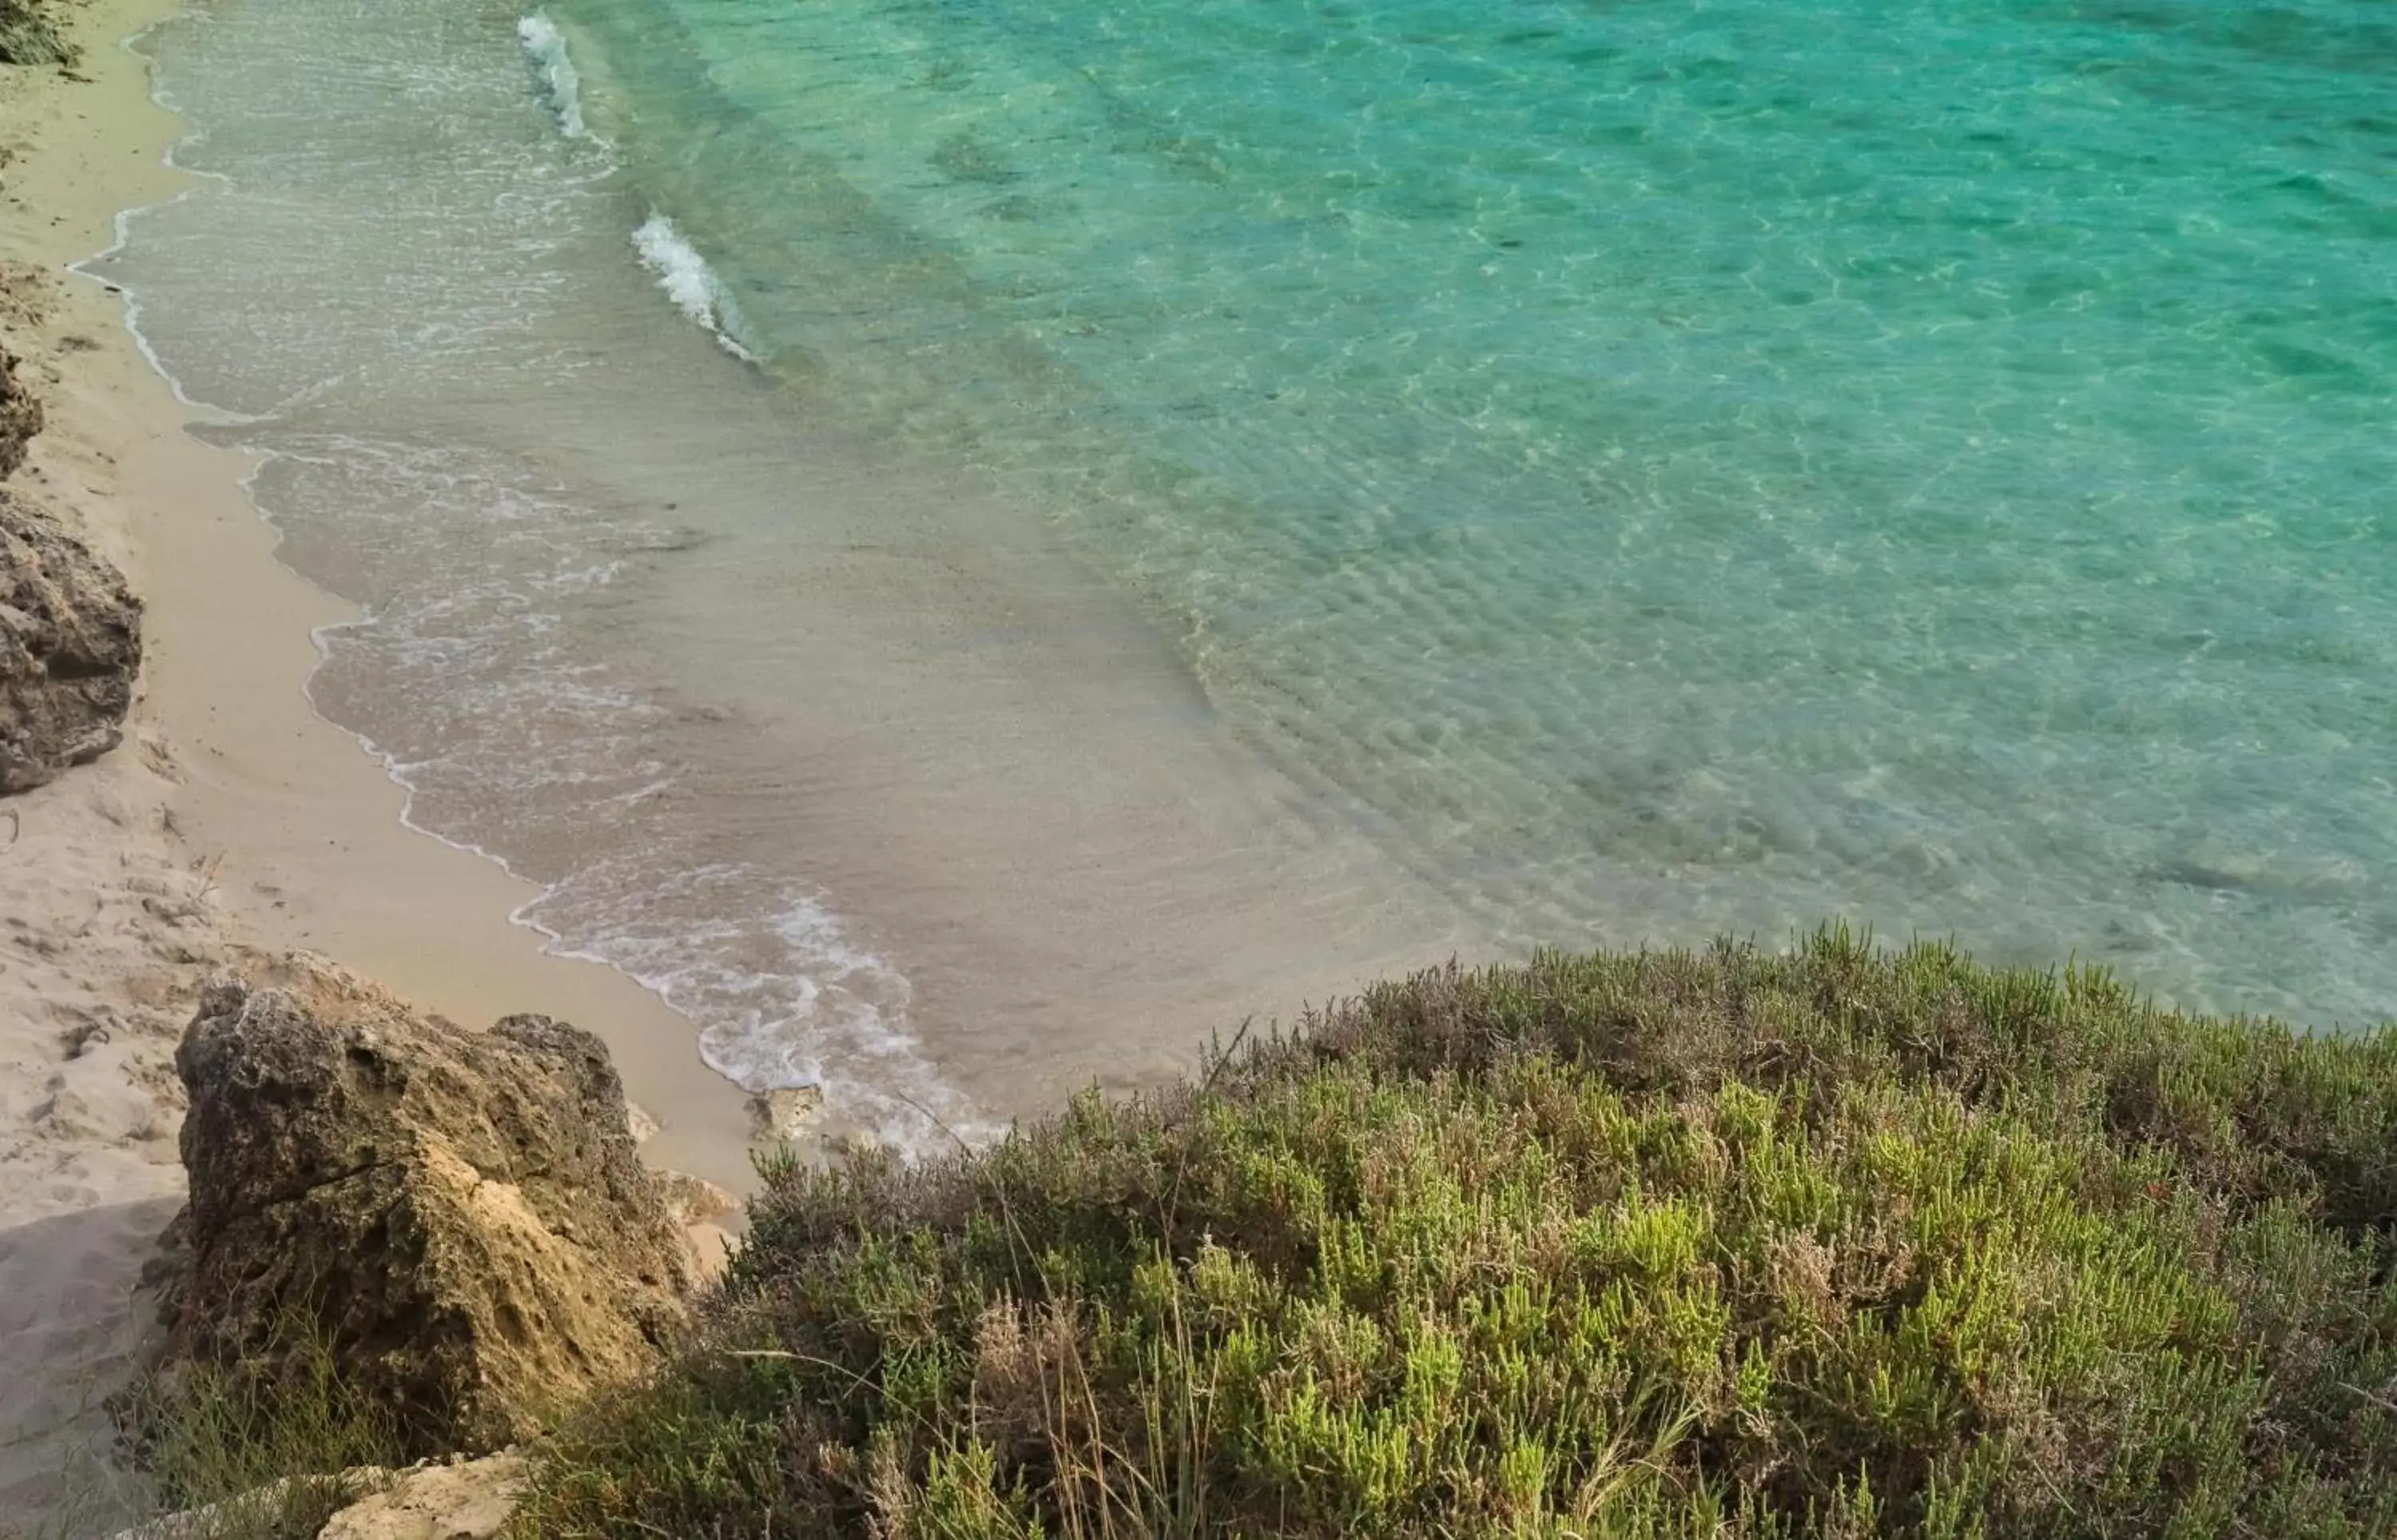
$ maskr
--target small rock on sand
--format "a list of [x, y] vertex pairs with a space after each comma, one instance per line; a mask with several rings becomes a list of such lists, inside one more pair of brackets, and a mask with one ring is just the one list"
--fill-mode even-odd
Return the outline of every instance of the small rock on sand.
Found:
[[793, 1140], [819, 1115], [824, 1103], [821, 1090], [812, 1086], [775, 1089], [752, 1096], [749, 1106], [757, 1138], [761, 1140]]
[[523, 1497], [527, 1478], [524, 1459], [509, 1452], [472, 1462], [423, 1467], [402, 1473], [392, 1486], [338, 1513], [318, 1533], [318, 1540], [487, 1540], [498, 1534]]

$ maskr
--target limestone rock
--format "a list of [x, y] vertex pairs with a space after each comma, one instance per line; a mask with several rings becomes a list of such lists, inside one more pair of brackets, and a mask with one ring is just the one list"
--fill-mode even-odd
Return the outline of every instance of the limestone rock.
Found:
[[685, 1226], [711, 1222], [742, 1207], [740, 1199], [723, 1187], [690, 1174], [669, 1170], [659, 1170], [655, 1174], [667, 1206], [676, 1222]]
[[499, 1533], [524, 1496], [529, 1477], [523, 1457], [510, 1453], [465, 1463], [420, 1467], [401, 1474], [391, 1486], [336, 1514], [318, 1533], [317, 1540], [489, 1540]]
[[811, 1086], [771, 1090], [750, 1097], [749, 1107], [757, 1136], [761, 1139], [794, 1140], [823, 1109], [823, 1092]]
[[[42, 512], [0, 493], [0, 795], [32, 790], [63, 770], [107, 753], [125, 734], [125, 713], [134, 701], [134, 675], [141, 667], [141, 605], [125, 585], [125, 576]], [[17, 379], [17, 360], [0, 349], [0, 478], [24, 464], [24, 445], [41, 430], [41, 402]]]
[[62, 769], [99, 757], [121, 742], [123, 721], [131, 704], [141, 655], [141, 608], [117, 570], [50, 519], [0, 495], [0, 795], [20, 792], [53, 779]]
[[[96, 758], [119, 743], [140, 662], [140, 608], [119, 571], [49, 518], [0, 492], [0, 796], [25, 790], [53, 778], [62, 768]], [[0, 477], [16, 469], [42, 422], [39, 402], [17, 379], [15, 360], [0, 350]]]
[[412, 1011], [389, 994], [315, 959], [289, 960], [269, 988], [223, 983], [208, 990], [176, 1057], [191, 1102], [181, 1139], [192, 1196], [179, 1226], [190, 1254], [167, 1306], [167, 1358], [238, 1359], [272, 1369], [296, 1312], [314, 1323], [347, 1381], [399, 1414], [410, 1454], [485, 1451], [538, 1432], [545, 1417], [597, 1387], [640, 1373], [681, 1318], [692, 1274], [680, 1227], [634, 1150], [619, 1079], [596, 1038], [542, 1016], [510, 1016], [484, 1033]]
[[[527, 1459], [512, 1450], [480, 1459], [425, 1464], [399, 1471], [362, 1467], [338, 1478], [348, 1494], [366, 1493], [341, 1508], [315, 1531], [315, 1540], [494, 1540], [523, 1500], [529, 1480]], [[323, 1485], [318, 1478], [284, 1480], [218, 1504], [155, 1519], [114, 1535], [113, 1540], [221, 1540], [224, 1536], [292, 1533], [293, 1511], [324, 1500], [311, 1496], [295, 1503], [285, 1494], [301, 1484]]]
[[25, 459], [27, 443], [42, 430], [44, 419], [39, 398], [17, 378], [18, 360], [0, 346], [0, 480], [14, 472]]
[[76, 50], [61, 34], [55, 20], [36, 0], [0, 0], [0, 65], [34, 65], [72, 63], [76, 58]]

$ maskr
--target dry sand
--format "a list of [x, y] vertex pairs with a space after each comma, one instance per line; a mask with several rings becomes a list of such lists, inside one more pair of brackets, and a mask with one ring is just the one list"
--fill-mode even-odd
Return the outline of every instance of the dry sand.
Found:
[[274, 561], [274, 537], [241, 490], [247, 462], [185, 433], [189, 414], [138, 352], [117, 297], [66, 269], [111, 244], [117, 211], [173, 196], [186, 179], [161, 160], [178, 124], [149, 100], [145, 63], [118, 44], [173, 9], [173, 0], [95, 0], [74, 14], [82, 75], [0, 66], [0, 328], [46, 397], [51, 423], [13, 487], [60, 514], [122, 566], [149, 605], [144, 687], [124, 749], [41, 790], [0, 803], [0, 1527], [37, 1524], [69, 1488], [88, 1485], [82, 1452], [106, 1443], [99, 1398], [122, 1382], [145, 1321], [131, 1294], [153, 1241], [181, 1199], [173, 1050], [200, 983], [255, 951], [303, 947], [329, 954], [429, 1008], [467, 1023], [533, 1009], [589, 1027], [608, 1041], [633, 1095], [663, 1126], [646, 1149], [652, 1160], [744, 1190], [750, 1186], [741, 1095], [700, 1063], [690, 1026], [631, 981], [595, 964], [542, 956], [538, 936], [506, 919], [533, 892], [488, 862], [403, 828], [401, 792], [348, 737], [312, 713], [302, 687], [317, 658], [311, 632], [349, 611]]

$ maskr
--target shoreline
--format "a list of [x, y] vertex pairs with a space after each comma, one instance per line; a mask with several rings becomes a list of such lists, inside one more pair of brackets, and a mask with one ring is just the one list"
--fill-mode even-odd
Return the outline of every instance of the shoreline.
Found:
[[[837, 381], [814, 379], [797, 356], [754, 369], [729, 356], [638, 248], [657, 211], [630, 135], [577, 143], [511, 18], [475, 11], [418, 61], [407, 20], [305, 7], [200, 11], [158, 35], [158, 87], [195, 126], [177, 158], [229, 180], [136, 218], [128, 248], [84, 268], [136, 290], [141, 328], [189, 394], [238, 411], [201, 438], [267, 454], [253, 480], [289, 567], [368, 610], [319, 607], [318, 710], [387, 755], [415, 823], [548, 886], [525, 919], [638, 978], [694, 1021], [706, 1061], [747, 1091], [817, 1085], [827, 1132], [855, 1130], [921, 1153], [1042, 1109], [1092, 1082], [1123, 1089], [1188, 1069], [1209, 1036], [1459, 949], [1452, 916], [1397, 870], [1324, 789], [1294, 781], [1221, 716], [1174, 621], [1056, 511], [948, 445], [888, 438]], [[255, 88], [265, 59], [317, 84], [303, 102]], [[581, 96], [602, 130], [637, 97]], [[595, 44], [595, 85], [619, 77]]]
[[407, 794], [355, 737], [315, 713], [305, 688], [319, 661], [315, 632], [356, 614], [276, 559], [279, 533], [257, 512], [246, 486], [255, 462], [187, 432], [211, 414], [185, 404], [130, 327], [126, 297], [70, 270], [117, 242], [124, 214], [170, 199], [200, 180], [169, 161], [184, 125], [151, 97], [149, 62], [129, 43], [181, 9], [181, 0], [97, 0], [60, 18], [84, 57], [74, 70], [1, 66], [0, 323], [49, 419], [11, 491], [60, 519], [120, 567], [145, 605], [143, 671], [121, 748], [0, 807], [0, 1513], [31, 1518], [64, 1500], [106, 1425], [98, 1402], [127, 1368], [148, 1321], [131, 1292], [184, 1183], [174, 1139], [181, 1107], [171, 1058], [199, 985], [248, 955], [318, 951], [431, 1011], [477, 1028], [513, 1012], [536, 1011], [583, 1026], [606, 1040], [632, 1100], [660, 1124], [644, 1159], [744, 1192], [754, 1187], [743, 1093], [701, 1062], [693, 1026], [638, 983], [603, 964], [543, 953], [544, 936], [511, 918], [540, 892], [493, 863], [403, 823]]
[[[363, 611], [303, 574], [308, 530], [264, 517], [251, 486], [269, 458], [208, 442], [228, 415], [194, 403], [139, 331], [141, 299], [102, 277], [134, 218], [210, 180], [172, 163], [191, 128], [155, 99], [149, 55], [130, 46], [184, 0], [98, 0], [66, 19], [85, 58], [79, 73], [11, 69], [0, 110], [0, 207], [34, 210], [0, 232], [0, 320], [50, 417], [13, 491], [57, 514], [121, 568], [146, 608], [142, 672], [124, 749], [10, 803], [29, 831], [0, 863], [42, 874], [0, 895], [0, 1379], [33, 1388], [0, 1405], [0, 1515], [50, 1507], [65, 1452], [107, 1448], [100, 1403], [147, 1334], [138, 1275], [182, 1193], [174, 1049], [209, 976], [290, 949], [312, 951], [432, 1013], [477, 1029], [517, 1011], [569, 1020], [606, 1042], [631, 1101], [657, 1123], [643, 1160], [745, 1195], [756, 1189], [747, 1092], [703, 1060], [699, 1026], [612, 962], [550, 951], [532, 905], [546, 892], [483, 851], [408, 819], [415, 797], [363, 736], [318, 712], [328, 637]], [[833, 891], [858, 897], [861, 930], [921, 938], [905, 981], [942, 1027], [942, 1074], [1004, 1120], [1095, 1082], [1119, 1089], [1187, 1068], [1205, 1031], [1272, 1003], [1331, 998], [1419, 949], [1379, 923], [1391, 901], [1331, 837], [1297, 820], [1295, 791], [1272, 776], [1236, 784], [1171, 649], [1118, 596], [1100, 590], [1048, 528], [859, 454], [815, 488], [820, 528], [757, 530], [645, 578], [663, 589], [761, 548], [820, 601], [811, 630], [773, 649], [728, 649], [742, 677], [709, 678], [711, 710], [757, 723], [730, 772], [734, 783], [783, 785], [797, 766], [821, 798], [783, 800], [775, 831]], [[834, 649], [805, 711], [783, 711], [787, 655], [802, 644]], [[628, 261], [618, 277], [643, 305], [637, 324], [703, 345]], [[60, 991], [111, 1029], [107, 1054], [83, 1054]], [[1057, 740], [1083, 748], [1065, 774], [1052, 774]], [[970, 571], [951, 550], [962, 530], [974, 537]]]
[[[427, 1009], [477, 1026], [514, 1011], [536, 1010], [583, 1025], [605, 1038], [632, 1095], [662, 1125], [649, 1150], [653, 1162], [733, 1187], [749, 1181], [743, 1093], [700, 1062], [691, 1024], [637, 982], [601, 963], [545, 952], [546, 936], [513, 918], [543, 891], [490, 858], [408, 823], [408, 790], [392, 777], [363, 741], [316, 712], [308, 687], [321, 659], [318, 632], [358, 617], [356, 607], [316, 586], [279, 560], [282, 533], [260, 514], [248, 485], [260, 462], [181, 431], [216, 415], [182, 401], [181, 388], [154, 365], [137, 331], [118, 318], [147, 380], [112, 381], [131, 400], [149, 385], [138, 449], [117, 462], [134, 544], [143, 564], [129, 573], [149, 608], [145, 697], [187, 771], [181, 822], [196, 849], [225, 853], [224, 890], [248, 939], [261, 949], [318, 950]], [[168, 158], [183, 124], [149, 97], [147, 60], [125, 46], [147, 109], [172, 126], [157, 147]], [[111, 213], [110, 236], [84, 257], [112, 246], [123, 215], [159, 200], [148, 199]], [[179, 9], [144, 3], [131, 8], [153, 26]], [[203, 179], [167, 166], [178, 191]], [[154, 412], [172, 412], [177, 431], [164, 434]], [[112, 299], [100, 282], [78, 276], [74, 282]]]

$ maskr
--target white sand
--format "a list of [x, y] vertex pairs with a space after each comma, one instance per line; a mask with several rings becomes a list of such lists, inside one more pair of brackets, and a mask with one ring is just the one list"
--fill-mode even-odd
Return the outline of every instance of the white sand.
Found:
[[489, 863], [405, 830], [399, 791], [348, 737], [313, 715], [301, 689], [316, 657], [311, 632], [346, 611], [273, 561], [274, 538], [239, 488], [246, 463], [183, 432], [188, 415], [136, 349], [114, 296], [64, 270], [111, 243], [115, 212], [173, 195], [182, 179], [161, 163], [177, 124], [149, 100], [144, 62], [116, 45], [172, 8], [172, 0], [94, 0], [74, 14], [86, 78], [0, 66], [0, 329], [46, 398], [51, 423], [12, 487], [60, 514], [122, 566], [149, 606], [144, 688], [124, 749], [35, 792], [0, 802], [0, 1530], [50, 1521], [93, 1480], [84, 1453], [107, 1443], [100, 1398], [121, 1384], [148, 1321], [131, 1294], [155, 1237], [181, 1200], [173, 1051], [199, 985], [256, 949], [312, 947], [462, 1022], [533, 1009], [589, 1027], [609, 1042], [634, 1097], [663, 1125], [645, 1154], [742, 1191], [750, 1187], [740, 1094], [700, 1063], [689, 1026], [629, 980], [592, 964], [550, 958], [505, 917], [532, 894]]
[[[153, 1241], [181, 1200], [182, 1175], [175, 1147], [181, 1095], [170, 1061], [195, 986], [229, 955], [230, 933], [209, 858], [173, 832], [181, 787], [155, 713], [144, 702], [126, 746], [101, 763], [0, 805], [0, 1522], [33, 1524], [104, 1480], [79, 1451], [104, 1442], [107, 1422], [98, 1399], [119, 1383], [144, 1325], [130, 1295]], [[105, 243], [114, 204], [142, 201], [165, 189], [155, 160], [166, 125], [148, 107], [138, 62], [101, 45], [83, 67], [96, 78], [82, 86], [50, 71], [0, 70], [0, 327], [50, 403], [53, 424], [16, 483], [20, 495], [61, 513], [102, 551], [138, 571], [111, 458], [136, 430], [131, 405], [95, 412], [97, 400], [131, 390], [130, 347], [103, 294], [74, 294], [53, 273], [59, 262]], [[82, 18], [87, 39], [125, 34], [156, 0], [110, 1]], [[174, 423], [145, 400], [154, 434]]]

